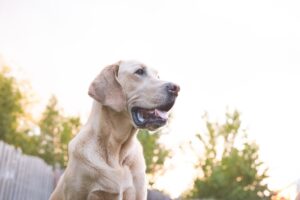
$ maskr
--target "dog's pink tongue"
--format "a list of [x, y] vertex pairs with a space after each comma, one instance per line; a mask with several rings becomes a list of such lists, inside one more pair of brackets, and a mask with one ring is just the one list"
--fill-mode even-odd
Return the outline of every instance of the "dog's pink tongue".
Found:
[[167, 120], [168, 116], [167, 117], [167, 112], [156, 109], [155, 110], [155, 115], [158, 116], [163, 119]]

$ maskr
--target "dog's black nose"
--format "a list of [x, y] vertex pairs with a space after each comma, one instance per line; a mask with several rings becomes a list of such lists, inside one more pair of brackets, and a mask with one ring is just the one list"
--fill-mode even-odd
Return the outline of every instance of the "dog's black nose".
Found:
[[178, 91], [179, 93], [180, 89], [179, 85], [177, 85], [173, 83], [167, 83], [166, 88], [168, 93], [175, 96], [178, 96]]

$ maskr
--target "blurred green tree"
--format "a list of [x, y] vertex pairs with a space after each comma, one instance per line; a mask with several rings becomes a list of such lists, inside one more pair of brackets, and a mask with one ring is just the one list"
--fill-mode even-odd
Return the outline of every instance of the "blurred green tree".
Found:
[[0, 66], [0, 140], [2, 140], [17, 147], [21, 148], [24, 153], [33, 155], [37, 155], [38, 137], [30, 134], [31, 128], [27, 123], [32, 121], [30, 113], [26, 113], [26, 108], [27, 102], [29, 97], [24, 93], [30, 91], [23, 91], [15, 78], [11, 75], [9, 67], [0, 63], [3, 66]]
[[13, 141], [18, 128], [18, 120], [20, 116], [24, 114], [24, 111], [21, 105], [21, 103], [23, 96], [16, 82], [15, 78], [9, 75], [9, 68], [7, 67], [3, 67], [0, 72], [0, 139], [10, 143], [14, 142]]
[[67, 163], [68, 151], [68, 144], [69, 142], [79, 130], [81, 124], [79, 117], [67, 117], [63, 116], [61, 111], [58, 107], [57, 97], [52, 96], [49, 101], [42, 115], [42, 117], [39, 123], [40, 130], [39, 155], [41, 157], [49, 164], [53, 165], [58, 164], [62, 167], [65, 167]]
[[267, 177], [267, 170], [262, 167], [263, 162], [260, 161], [258, 156], [259, 150], [258, 145], [253, 142], [248, 141], [246, 131], [240, 131], [241, 120], [239, 112], [235, 111], [232, 113], [226, 113], [226, 122], [222, 124], [215, 123], [208, 121], [207, 116], [205, 117], [207, 132], [206, 134], [197, 134], [198, 139], [204, 147], [204, 155], [200, 157], [197, 167], [202, 174], [202, 175], [195, 180], [193, 190], [187, 195], [191, 198], [197, 198], [221, 200], [257, 200], [270, 199], [272, 193], [264, 182]]
[[144, 155], [146, 163], [146, 172], [148, 176], [148, 179], [150, 186], [154, 186], [153, 185], [158, 177], [164, 173], [164, 169], [163, 166], [165, 161], [170, 155], [170, 150], [166, 149], [159, 141], [159, 140], [161, 133], [159, 132], [150, 132], [147, 130], [139, 130], [139, 132], [137, 136], [143, 147]]

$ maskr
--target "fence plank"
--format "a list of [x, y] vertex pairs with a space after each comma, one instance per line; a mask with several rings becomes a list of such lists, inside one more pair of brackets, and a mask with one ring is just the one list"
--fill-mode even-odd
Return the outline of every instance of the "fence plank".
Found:
[[47, 200], [53, 190], [54, 186], [54, 177], [52, 167], [48, 165], [41, 159], [33, 156], [23, 155], [19, 149], [17, 149], [12, 146], [0, 141], [0, 200]]

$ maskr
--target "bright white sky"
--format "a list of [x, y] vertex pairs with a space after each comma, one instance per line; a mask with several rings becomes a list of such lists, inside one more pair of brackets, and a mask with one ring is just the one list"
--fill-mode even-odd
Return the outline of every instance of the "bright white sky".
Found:
[[[31, 82], [33, 89], [40, 100], [39, 108], [43, 107], [51, 94], [55, 94], [59, 99], [60, 104], [68, 114], [79, 114], [86, 118], [89, 112], [91, 101], [87, 94], [87, 89], [91, 81], [104, 66], [122, 59], [134, 59], [139, 60], [159, 70], [162, 78], [179, 83], [182, 89], [174, 112], [175, 117], [168, 135], [164, 136], [170, 146], [183, 143], [191, 138], [195, 133], [204, 130], [201, 117], [206, 110], [212, 118], [222, 120], [227, 107], [235, 108], [242, 112], [242, 122], [250, 135], [260, 146], [262, 159], [270, 169], [270, 185], [274, 188], [282, 188], [300, 177], [299, 145], [300, 141], [300, 36], [300, 1], [294, 0], [254, 0], [250, 1], [232, 0], [227, 1], [219, 0], [206, 1], [188, 0], [170, 0], [144, 1], [136, 0], [122, 1], [112, 0], [108, 1], [90, 0], [81, 1], [67, 0], [62, 1], [30, 0], [0, 0], [0, 53]], [[178, 155], [168, 164], [173, 167], [158, 185], [165, 187], [176, 197], [189, 183], [192, 172], [189, 158]]]

